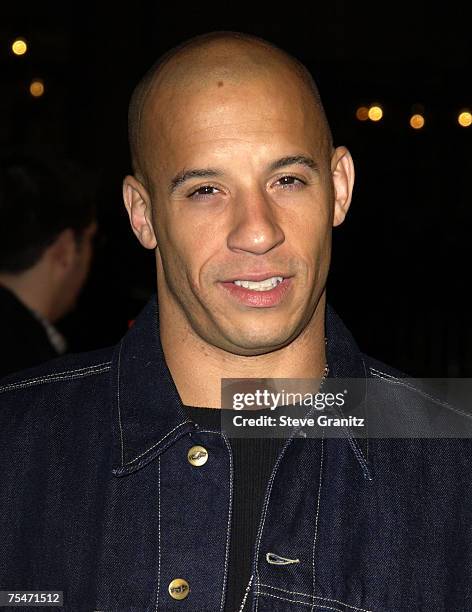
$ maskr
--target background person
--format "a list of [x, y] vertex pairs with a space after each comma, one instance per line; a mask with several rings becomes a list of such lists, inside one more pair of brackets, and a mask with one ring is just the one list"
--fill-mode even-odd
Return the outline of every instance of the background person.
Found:
[[95, 208], [91, 192], [84, 184], [83, 172], [77, 165], [69, 161], [46, 162], [31, 158], [3, 160], [0, 170], [0, 376], [33, 366], [64, 353], [67, 349], [67, 341], [53, 324], [74, 308], [81, 289], [87, 278], [92, 256], [92, 241], [96, 231]]

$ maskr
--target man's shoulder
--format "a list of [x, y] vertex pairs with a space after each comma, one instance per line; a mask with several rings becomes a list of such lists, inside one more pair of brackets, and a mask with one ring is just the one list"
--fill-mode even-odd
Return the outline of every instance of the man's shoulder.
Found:
[[384, 405], [390, 413], [400, 419], [407, 417], [416, 419], [416, 425], [426, 425], [430, 427], [433, 421], [435, 427], [448, 432], [453, 437], [462, 437], [467, 438], [472, 432], [472, 415], [467, 405], [463, 401], [459, 401], [454, 385], [455, 379], [423, 378], [414, 377], [406, 373], [369, 356], [363, 355], [367, 375], [372, 384], [369, 386], [371, 399], [380, 406]]
[[6, 393], [10, 391], [62, 381], [100, 374], [110, 369], [114, 346], [110, 346], [92, 351], [68, 354], [55, 358], [44, 363], [9, 375], [0, 379], [0, 393]]
[[0, 418], [13, 411], [17, 415], [21, 412], [36, 410], [48, 411], [57, 409], [58, 406], [78, 402], [91, 390], [96, 393], [107, 385], [108, 381], [99, 384], [98, 379], [108, 374], [111, 368], [114, 346], [81, 353], [73, 353], [61, 356], [37, 366], [8, 375], [0, 380]]
[[[19, 479], [25, 482], [30, 492], [34, 491], [37, 477], [41, 482], [40, 473], [67, 473], [67, 468], [73, 466], [78, 488], [87, 480], [88, 468], [103, 461], [110, 446], [112, 408], [111, 361], [113, 351], [111, 347], [88, 352], [64, 355], [43, 364], [8, 376], [0, 380], [0, 463], [3, 467], [0, 478], [2, 485], [15, 489], [11, 483]], [[18, 508], [24, 503], [17, 499]]]
[[384, 378], [387, 380], [398, 380], [412, 378], [408, 373], [391, 366], [369, 355], [363, 354], [363, 358], [366, 369], [366, 374], [369, 378], [374, 377]]
[[430, 387], [431, 379], [416, 378], [402, 371], [368, 355], [363, 355], [366, 371], [367, 378], [373, 380], [375, 385], [377, 380], [379, 388], [392, 389], [396, 389], [396, 394], [400, 397], [415, 397], [419, 399], [449, 408], [447, 402], [438, 389]]

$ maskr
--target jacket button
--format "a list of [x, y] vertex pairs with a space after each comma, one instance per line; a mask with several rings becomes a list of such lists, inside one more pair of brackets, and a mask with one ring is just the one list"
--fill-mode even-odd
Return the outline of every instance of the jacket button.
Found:
[[184, 579], [180, 578], [176, 578], [169, 583], [168, 589], [169, 593], [173, 599], [179, 600], [183, 600], [188, 596], [189, 592], [189, 586], [188, 582]]
[[187, 455], [188, 460], [192, 465], [197, 466], [202, 466], [207, 462], [208, 458], [208, 452], [203, 446], [195, 445], [190, 448]]

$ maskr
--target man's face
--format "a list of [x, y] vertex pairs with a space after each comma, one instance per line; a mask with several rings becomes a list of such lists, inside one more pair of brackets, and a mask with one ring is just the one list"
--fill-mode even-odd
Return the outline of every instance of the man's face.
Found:
[[154, 123], [149, 119], [148, 142], [159, 142], [155, 148], [147, 147], [148, 184], [157, 248], [158, 293], [161, 307], [164, 300], [189, 323], [194, 332], [207, 343], [236, 354], [251, 355], [269, 352], [287, 345], [308, 325], [324, 289], [329, 267], [334, 194], [332, 172], [313, 103], [298, 81], [288, 71], [279, 78], [259, 78], [237, 83], [222, 79], [191, 93], [173, 86], [159, 96], [158, 105], [160, 120]]

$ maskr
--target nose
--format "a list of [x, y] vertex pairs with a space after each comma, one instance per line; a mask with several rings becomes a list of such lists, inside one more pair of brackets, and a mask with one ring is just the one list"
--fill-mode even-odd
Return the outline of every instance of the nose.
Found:
[[232, 228], [227, 238], [228, 248], [234, 251], [242, 251], [257, 254], [264, 254], [279, 245], [285, 240], [285, 236], [277, 218], [277, 211], [269, 196], [262, 190], [252, 190], [249, 192], [241, 193], [234, 202], [234, 212], [232, 218]]

